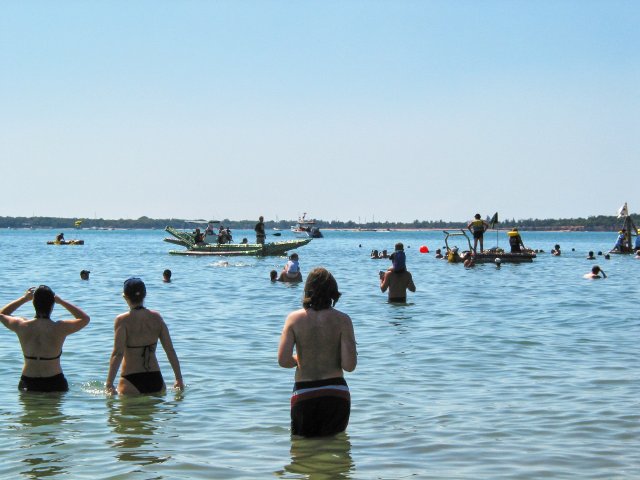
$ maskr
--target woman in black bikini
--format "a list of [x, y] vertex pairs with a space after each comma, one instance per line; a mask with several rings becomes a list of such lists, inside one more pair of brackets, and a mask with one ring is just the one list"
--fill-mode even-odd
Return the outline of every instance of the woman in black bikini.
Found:
[[[40, 285], [29, 289], [24, 295], [3, 307], [0, 311], [0, 321], [9, 329], [16, 333], [20, 342], [24, 357], [24, 364], [18, 388], [22, 391], [53, 392], [64, 392], [68, 390], [68, 383], [61, 369], [60, 358], [62, 354], [62, 347], [67, 336], [78, 331], [86, 326], [91, 318], [79, 308], [57, 296], [48, 286]], [[25, 318], [12, 316], [12, 313], [24, 304], [32, 301], [35, 309], [35, 318], [30, 320]], [[75, 318], [71, 320], [52, 321], [50, 317], [55, 303], [62, 306]]]
[[[158, 312], [146, 309], [143, 304], [146, 293], [145, 283], [139, 278], [133, 277], [124, 282], [123, 296], [131, 310], [116, 317], [115, 322], [115, 329], [114, 348], [111, 356], [108, 376], [105, 386], [108, 393], [130, 394], [145, 393], [159, 393], [164, 391], [166, 387], [158, 364], [155, 352], [159, 339], [173, 370], [176, 378], [174, 388], [180, 389], [184, 387], [178, 358], [173, 346], [167, 326]], [[122, 363], [122, 370], [117, 390], [114, 386], [114, 379]]]

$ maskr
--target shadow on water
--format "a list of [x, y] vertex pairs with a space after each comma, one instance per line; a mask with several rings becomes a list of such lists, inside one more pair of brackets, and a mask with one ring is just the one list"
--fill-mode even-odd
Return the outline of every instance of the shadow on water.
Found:
[[116, 437], [107, 441], [109, 446], [115, 448], [117, 459], [122, 462], [128, 462], [141, 466], [165, 463], [170, 457], [164, 450], [165, 455], [160, 454], [164, 451], [158, 449], [154, 436], [162, 423], [161, 415], [167, 402], [165, 398], [158, 396], [133, 396], [131, 397], [107, 398], [108, 423]]
[[351, 444], [347, 433], [342, 433], [332, 437], [312, 438], [292, 437], [290, 453], [292, 462], [285, 466], [283, 471], [277, 472], [277, 476], [288, 477], [292, 474], [303, 476], [312, 480], [318, 480], [342, 478], [351, 478], [350, 473], [356, 468], [351, 455]]
[[72, 461], [71, 455], [62, 452], [60, 447], [64, 445], [65, 439], [57, 438], [61, 434], [65, 434], [64, 424], [72, 419], [64, 414], [61, 409], [65, 393], [40, 393], [20, 392], [19, 400], [23, 408], [23, 414], [20, 419], [20, 423], [24, 429], [19, 434], [24, 442], [25, 457], [22, 461], [30, 467], [21, 474], [28, 478], [44, 478], [67, 474], [67, 467]]

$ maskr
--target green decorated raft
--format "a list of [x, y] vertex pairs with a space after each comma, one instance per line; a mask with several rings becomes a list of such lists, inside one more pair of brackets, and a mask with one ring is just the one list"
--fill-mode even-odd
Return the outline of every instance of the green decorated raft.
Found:
[[310, 242], [312, 238], [296, 239], [267, 243], [263, 244], [233, 243], [220, 244], [206, 243], [196, 244], [193, 234], [170, 227], [166, 227], [165, 230], [175, 237], [164, 241], [185, 246], [186, 250], [172, 250], [168, 253], [175, 255], [208, 256], [212, 255], [217, 256], [280, 256], [285, 254], [289, 251], [304, 246]]

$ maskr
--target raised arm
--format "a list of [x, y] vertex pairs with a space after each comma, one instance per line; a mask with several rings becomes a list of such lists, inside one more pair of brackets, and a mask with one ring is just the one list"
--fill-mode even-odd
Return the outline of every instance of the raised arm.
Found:
[[175, 376], [174, 388], [179, 389], [183, 389], [184, 387], [180, 364], [171, 339], [168, 328], [163, 320], [161, 320], [162, 326], [160, 337], [159, 337], [162, 345]]
[[26, 291], [24, 295], [14, 300], [0, 309], [0, 322], [7, 328], [13, 331], [22, 323], [23, 319], [18, 317], [11, 316], [15, 310], [26, 303], [30, 302], [33, 298], [33, 287]]
[[380, 286], [380, 288], [383, 293], [388, 289], [389, 285], [389, 278], [392, 272], [388, 271], [381, 277]]
[[78, 331], [88, 325], [90, 321], [90, 316], [78, 307], [62, 299], [57, 294], [54, 298], [55, 303], [60, 305], [63, 307], [75, 318], [71, 320], [65, 320], [58, 323], [63, 326], [67, 335]]

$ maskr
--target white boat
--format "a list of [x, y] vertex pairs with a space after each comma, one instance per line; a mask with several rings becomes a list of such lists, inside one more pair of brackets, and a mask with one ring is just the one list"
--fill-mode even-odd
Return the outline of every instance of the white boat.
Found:
[[302, 216], [298, 218], [297, 225], [291, 226], [291, 230], [295, 235], [301, 237], [320, 238], [324, 237], [320, 230], [316, 225], [316, 221], [313, 219], [307, 220], [305, 211]]

